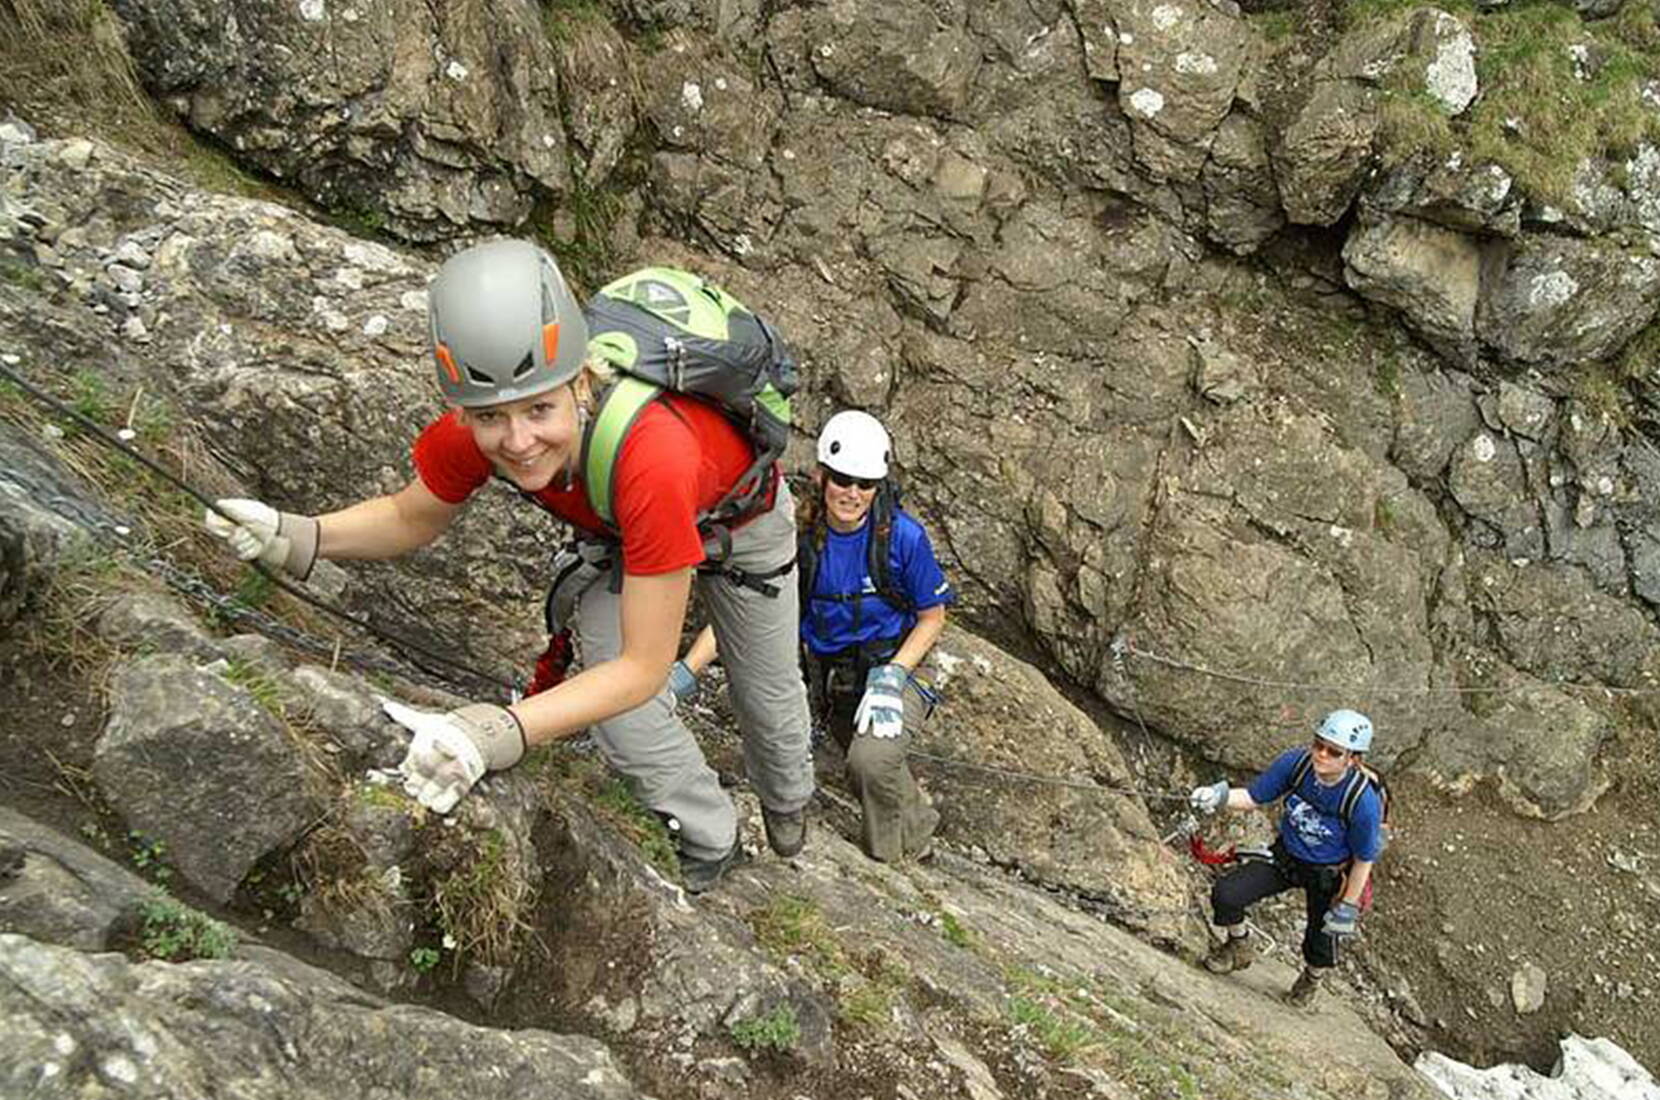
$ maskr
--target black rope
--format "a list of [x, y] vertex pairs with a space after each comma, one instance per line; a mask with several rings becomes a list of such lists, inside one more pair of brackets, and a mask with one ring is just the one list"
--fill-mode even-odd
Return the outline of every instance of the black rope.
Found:
[[[511, 695], [517, 690], [517, 685], [386, 630], [292, 584], [257, 560], [245, 562], [279, 589], [308, 605], [359, 628], [391, 644], [402, 651], [459, 671], [477, 682], [502, 688]], [[26, 394], [72, 421], [102, 443], [134, 460], [208, 509], [234, 525], [241, 522], [220, 508], [217, 503], [150, 458], [108, 432], [99, 424], [32, 384], [5, 364], [0, 363], [0, 374]]]

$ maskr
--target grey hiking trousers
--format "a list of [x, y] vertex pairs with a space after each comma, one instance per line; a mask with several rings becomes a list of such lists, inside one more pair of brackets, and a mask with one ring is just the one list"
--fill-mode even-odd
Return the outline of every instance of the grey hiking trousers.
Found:
[[[768, 581], [777, 591], [771, 597], [714, 572], [698, 572], [695, 582], [714, 629], [742, 739], [746, 772], [764, 807], [781, 813], [804, 808], [814, 790], [807, 697], [798, 659], [798, 588], [795, 568]], [[608, 763], [628, 781], [635, 795], [646, 807], [679, 820], [681, 851], [696, 859], [714, 859], [729, 851], [736, 837], [736, 809], [687, 728], [678, 717], [666, 681], [662, 689], [642, 706], [596, 724], [592, 731]], [[732, 532], [732, 547], [725, 564], [751, 574], [763, 574], [792, 561], [796, 552], [795, 507], [787, 486], [780, 480], [773, 509]], [[620, 595], [604, 575], [579, 597], [575, 627], [583, 663], [590, 666], [616, 657], [621, 651]]]
[[906, 758], [915, 737], [931, 714], [932, 704], [925, 700], [909, 678], [902, 693], [904, 733], [896, 738], [877, 738], [857, 733], [854, 720], [864, 684], [855, 684], [839, 669], [827, 670], [824, 697], [826, 727], [844, 751], [848, 785], [861, 804], [861, 845], [867, 855], [882, 862], [895, 862], [927, 853], [941, 816], [926, 798], [909, 769]]

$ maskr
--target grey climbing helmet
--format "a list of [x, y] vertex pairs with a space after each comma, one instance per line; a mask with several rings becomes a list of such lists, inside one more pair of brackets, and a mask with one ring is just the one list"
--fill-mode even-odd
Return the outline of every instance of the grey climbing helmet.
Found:
[[1352, 710], [1340, 709], [1327, 714], [1316, 731], [1316, 736], [1322, 740], [1350, 752], [1365, 752], [1369, 750], [1373, 737], [1373, 727], [1369, 717]]
[[585, 361], [588, 338], [586, 319], [554, 260], [544, 250], [525, 240], [498, 239], [468, 248], [445, 261], [429, 289], [429, 326], [439, 385], [444, 397], [453, 404], [472, 408], [516, 400], [556, 388], [574, 379]]

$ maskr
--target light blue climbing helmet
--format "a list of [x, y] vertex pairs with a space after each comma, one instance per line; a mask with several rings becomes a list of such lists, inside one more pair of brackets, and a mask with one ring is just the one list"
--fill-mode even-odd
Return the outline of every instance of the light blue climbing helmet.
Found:
[[1369, 718], [1353, 710], [1339, 709], [1327, 714], [1316, 730], [1316, 737], [1349, 752], [1365, 752], [1369, 750], [1373, 737], [1373, 726]]

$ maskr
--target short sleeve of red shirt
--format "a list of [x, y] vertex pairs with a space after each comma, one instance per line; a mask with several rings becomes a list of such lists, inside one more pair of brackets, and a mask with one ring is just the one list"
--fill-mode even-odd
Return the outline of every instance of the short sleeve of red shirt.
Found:
[[452, 409], [424, 429], [414, 445], [412, 457], [417, 474], [425, 487], [441, 500], [451, 504], [460, 504], [493, 475], [491, 465], [478, 448], [469, 429], [459, 422]]

